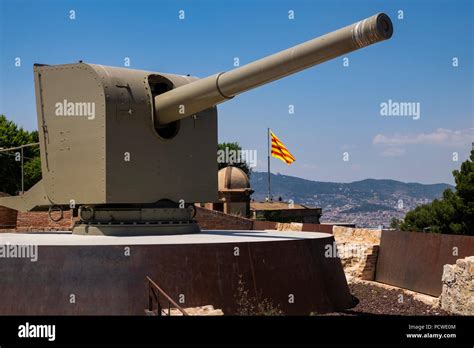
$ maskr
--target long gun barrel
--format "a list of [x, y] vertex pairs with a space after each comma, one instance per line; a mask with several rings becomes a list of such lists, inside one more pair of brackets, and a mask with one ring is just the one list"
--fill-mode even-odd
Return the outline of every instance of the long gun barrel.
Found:
[[227, 100], [241, 93], [332, 59], [378, 42], [386, 40], [392, 36], [393, 28], [390, 18], [385, 13], [380, 13], [366, 19], [285, 50], [227, 72], [222, 72], [190, 83], [159, 95], [155, 97], [155, 111], [154, 116], [156, 125], [164, 125], [193, 115]]

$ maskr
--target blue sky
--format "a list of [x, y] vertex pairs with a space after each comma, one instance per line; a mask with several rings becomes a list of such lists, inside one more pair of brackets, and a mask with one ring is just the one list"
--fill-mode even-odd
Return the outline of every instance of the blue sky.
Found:
[[[130, 58], [131, 68], [204, 77], [211, 74], [232, 69], [235, 57], [239, 58], [241, 65], [347, 25], [379, 12], [388, 13], [394, 24], [394, 35], [390, 40], [347, 55], [350, 66], [344, 67], [340, 58], [241, 95], [219, 106], [219, 141], [238, 141], [244, 149], [257, 150], [259, 163], [256, 170], [266, 170], [266, 128], [270, 127], [297, 159], [290, 167], [272, 158], [272, 171], [314, 180], [346, 182], [369, 178], [387, 178], [410, 182], [434, 183], [439, 182], [453, 183], [451, 171], [467, 158], [473, 139], [473, 1], [449, 0], [370, 1], [366, 0], [326, 1], [213, 1], [26, 1], [0, 0], [0, 111], [28, 130], [37, 129], [32, 67], [34, 63], [61, 64], [79, 61], [123, 67], [125, 56]], [[380, 104], [389, 101], [420, 103], [420, 118], [380, 116]], [[69, 10], [75, 10], [76, 20], [69, 19]], [[460, 66], [452, 67], [453, 57], [457, 57]], [[294, 105], [295, 114], [288, 114], [289, 104]], [[185, 20], [178, 19], [180, 9], [185, 12]], [[295, 18], [288, 20], [289, 10], [294, 10]], [[21, 67], [15, 67], [16, 57], [21, 58]], [[453, 153], [458, 153], [458, 162], [453, 161]], [[399, 10], [403, 11], [403, 19], [398, 19]]]

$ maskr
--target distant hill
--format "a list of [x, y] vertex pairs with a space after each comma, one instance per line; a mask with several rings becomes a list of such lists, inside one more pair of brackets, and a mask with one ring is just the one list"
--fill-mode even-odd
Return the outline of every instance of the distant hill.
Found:
[[[272, 190], [273, 199], [277, 200], [280, 196], [284, 201], [292, 200], [296, 203], [321, 207], [323, 211], [323, 221], [353, 222], [361, 226], [371, 226], [375, 227], [381, 225], [388, 226], [392, 217], [403, 218], [404, 214], [418, 205], [430, 202], [435, 199], [441, 197], [444, 190], [453, 186], [446, 184], [433, 184], [405, 183], [394, 180], [367, 179], [350, 183], [340, 183], [313, 181], [291, 176], [276, 174], [271, 174]], [[252, 172], [250, 180], [255, 193], [251, 196], [256, 200], [264, 200], [267, 193], [267, 173], [261, 172]]]

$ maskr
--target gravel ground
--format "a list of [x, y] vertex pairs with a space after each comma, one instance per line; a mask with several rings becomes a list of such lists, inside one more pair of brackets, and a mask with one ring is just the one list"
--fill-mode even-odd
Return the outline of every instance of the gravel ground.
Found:
[[[450, 314], [440, 308], [436, 308], [418, 300], [414, 299], [412, 295], [406, 293], [401, 289], [389, 289], [374, 285], [365, 283], [359, 283], [358, 282], [349, 284], [352, 293], [360, 302], [354, 307], [346, 311], [326, 314], [327, 315], [354, 315], [358, 316], [367, 315], [427, 315], [431, 316], [442, 315], [448, 315]], [[403, 295], [403, 301], [400, 301], [400, 295]]]

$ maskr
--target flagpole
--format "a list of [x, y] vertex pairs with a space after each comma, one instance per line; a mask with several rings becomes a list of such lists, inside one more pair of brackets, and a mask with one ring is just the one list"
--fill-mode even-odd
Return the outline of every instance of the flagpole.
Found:
[[271, 193], [270, 182], [271, 184], [270, 173], [270, 150], [270, 128], [267, 128], [267, 138], [268, 162], [268, 195], [267, 197], [269, 203], [270, 201]]

